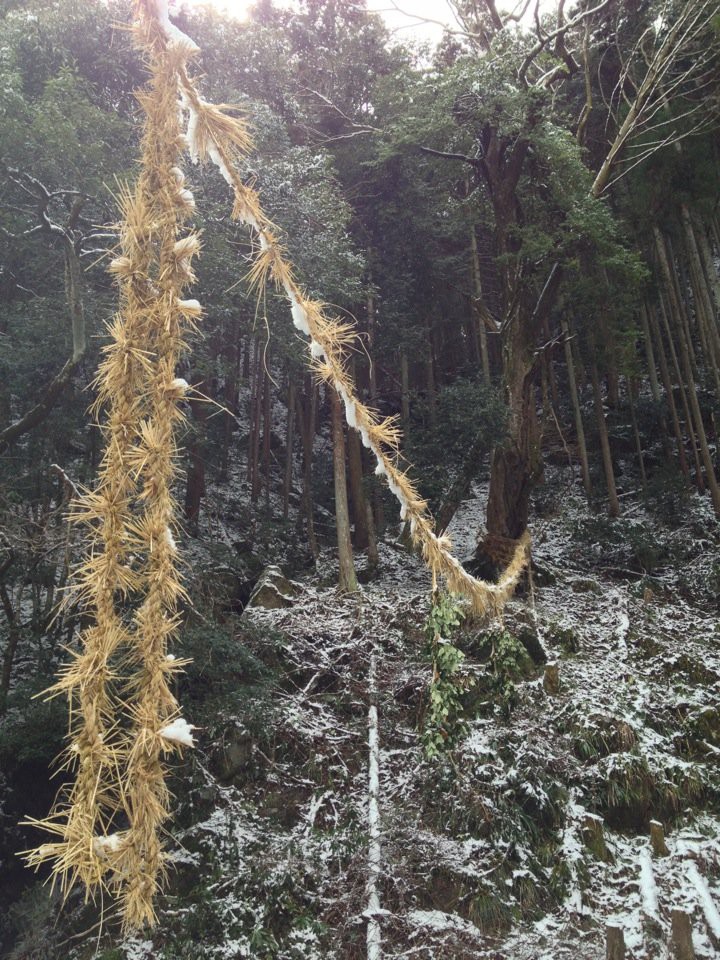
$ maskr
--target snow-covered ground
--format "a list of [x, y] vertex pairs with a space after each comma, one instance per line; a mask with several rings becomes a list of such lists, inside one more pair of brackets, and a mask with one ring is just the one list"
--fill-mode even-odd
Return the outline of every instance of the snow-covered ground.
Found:
[[[206, 717], [185, 716], [200, 726], [198, 747], [180, 772], [170, 888], [161, 905], [158, 931], [119, 946], [112, 960], [277, 958], [281, 960], [353, 960], [367, 957], [368, 902], [381, 934], [380, 957], [414, 960], [603, 960], [607, 924], [623, 929], [627, 960], [670, 960], [670, 916], [675, 907], [690, 913], [696, 957], [717, 957], [720, 938], [719, 712], [720, 647], [716, 604], [706, 582], [718, 558], [717, 533], [712, 529], [703, 545], [702, 528], [710, 524], [705, 501], [690, 497], [686, 522], [672, 528], [659, 526], [642, 504], [628, 505], [625, 518], [609, 522], [587, 507], [575, 489], [564, 489], [559, 507], [534, 523], [535, 589], [512, 601], [503, 626], [516, 637], [541, 634], [508, 686], [498, 685], [498, 667], [488, 655], [487, 627], [466, 626], [456, 643], [465, 650], [464, 671], [477, 682], [465, 696], [467, 731], [454, 753], [429, 762], [423, 756], [419, 734], [431, 672], [424, 634], [430, 580], [420, 561], [389, 541], [381, 545], [381, 574], [355, 598], [342, 597], [329, 585], [335, 562], [328, 551], [290, 608], [244, 610], [232, 641], [267, 671], [222, 694]], [[368, 724], [373, 650], [376, 656], [380, 877], [368, 894]], [[485, 489], [477, 487], [449, 528], [459, 557], [472, 553], [484, 512]], [[559, 664], [560, 692], [552, 696], [543, 687], [543, 650]], [[642, 571], [648, 547], [659, 542], [684, 560], [656, 558], [652, 572]], [[652, 854], [649, 821], [664, 824], [668, 855]], [[633, 529], [636, 554], [628, 554], [622, 530]]]

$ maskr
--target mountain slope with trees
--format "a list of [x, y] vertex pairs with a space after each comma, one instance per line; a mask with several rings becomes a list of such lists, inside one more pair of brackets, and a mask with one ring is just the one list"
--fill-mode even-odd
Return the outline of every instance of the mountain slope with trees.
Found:
[[[256, 144], [241, 174], [258, 191], [309, 294], [356, 324], [361, 339], [348, 364], [360, 398], [402, 427], [401, 459], [471, 571], [492, 580], [505, 567], [528, 525], [533, 536], [532, 567], [502, 623], [475, 623], [431, 584], [358, 433], [343, 425], [338, 397], [312, 375], [283, 299], [247, 289], [252, 238], [230, 217], [227, 187], [213, 167], [186, 165], [203, 242], [196, 283], [205, 312], [201, 334], [176, 372], [193, 387], [180, 440], [182, 539], [188, 589], [177, 654], [194, 658], [175, 692], [201, 730], [201, 749], [178, 769], [173, 871], [156, 934], [120, 946], [110, 910], [101, 957], [371, 957], [378, 929], [384, 957], [601, 957], [620, 926], [631, 958], [675, 957], [689, 916], [698, 956], [712, 956], [720, 941], [717, 760], [718, 414], [720, 391], [720, 250], [718, 153], [720, 12], [712, 0], [619, 1], [507, 13], [491, 0], [451, 0], [458, 27], [433, 50], [399, 45], [362, 2], [300, 0], [289, 8], [262, 0], [243, 23], [210, 9], [179, 8], [173, 18], [199, 45], [203, 94], [247, 114]], [[46, 814], [64, 771], [50, 781], [48, 767], [63, 745], [64, 706], [37, 698], [77, 646], [84, 615], [76, 603], [57, 607], [85, 550], [80, 532], [65, 523], [69, 504], [99, 473], [102, 440], [87, 413], [118, 293], [106, 269], [117, 241], [117, 197], [135, 172], [145, 67], [129, 36], [127, 4], [34, 0], [4, 4], [0, 13], [0, 366], [0, 854], [4, 867], [0, 948], [9, 957], [90, 956], [97, 913], [73, 896], [56, 927], [57, 905], [15, 855], [38, 841], [19, 819]], [[367, 769], [378, 761], [381, 862], [368, 864]], [[367, 875], [374, 876], [381, 910], [367, 914]], [[379, 747], [368, 757], [367, 725], [374, 714]]]

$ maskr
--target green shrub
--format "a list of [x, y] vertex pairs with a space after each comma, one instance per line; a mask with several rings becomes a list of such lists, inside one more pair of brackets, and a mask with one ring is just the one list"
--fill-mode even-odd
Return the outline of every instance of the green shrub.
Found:
[[429, 653], [432, 661], [433, 673], [429, 693], [429, 700], [422, 728], [422, 741], [426, 756], [432, 758], [456, 745], [466, 731], [467, 724], [462, 717], [462, 694], [474, 681], [462, 673], [462, 665], [466, 655], [448, 639], [459, 627], [462, 618], [457, 603], [450, 595], [442, 594], [434, 601], [426, 626]]

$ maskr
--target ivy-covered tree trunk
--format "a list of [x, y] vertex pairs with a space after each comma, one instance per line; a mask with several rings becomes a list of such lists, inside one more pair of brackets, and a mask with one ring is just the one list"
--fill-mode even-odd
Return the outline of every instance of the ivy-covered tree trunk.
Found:
[[522, 323], [518, 320], [514, 334], [503, 347], [506, 397], [509, 409], [508, 438], [493, 451], [487, 510], [487, 536], [483, 550], [493, 562], [505, 563], [503, 547], [504, 541], [518, 539], [527, 528], [530, 493], [541, 472], [540, 433], [535, 409], [536, 399], [535, 373], [533, 360]]
[[505, 318], [501, 332], [503, 355], [503, 383], [509, 414], [507, 438], [493, 452], [487, 511], [487, 536], [479, 551], [494, 564], [503, 564], [507, 558], [507, 540], [517, 540], [527, 529], [530, 492], [541, 476], [542, 468], [540, 433], [536, 407], [536, 349], [538, 333], [557, 297], [562, 273], [560, 266], [556, 264], [552, 269], [534, 306], [529, 309], [525, 304]]

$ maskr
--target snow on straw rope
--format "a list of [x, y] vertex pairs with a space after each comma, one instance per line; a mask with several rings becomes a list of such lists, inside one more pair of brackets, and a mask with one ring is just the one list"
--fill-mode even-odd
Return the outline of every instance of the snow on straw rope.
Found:
[[443, 577], [451, 591], [466, 597], [478, 614], [496, 614], [511, 595], [528, 558], [529, 537], [526, 533], [517, 543], [513, 557], [497, 583], [491, 583], [472, 577], [452, 554], [450, 539], [435, 534], [433, 521], [423, 500], [405, 471], [397, 466], [395, 460], [400, 441], [400, 434], [393, 418], [383, 420], [359, 399], [346, 368], [347, 350], [356, 339], [354, 328], [328, 315], [323, 304], [310, 299], [294, 278], [293, 268], [262, 209], [258, 193], [242, 181], [236, 160], [249, 152], [251, 141], [243, 121], [230, 116], [222, 109], [203, 100], [187, 73], [181, 73], [181, 93], [189, 118], [186, 135], [189, 153], [195, 162], [211, 160], [234, 192], [233, 217], [254, 231], [259, 247], [249, 277], [252, 285], [261, 289], [270, 278], [287, 297], [294, 327], [307, 337], [311, 364], [321, 378], [336, 390], [341, 398], [347, 423], [360, 434], [362, 444], [375, 456], [377, 476], [384, 477], [391, 492], [399, 503], [401, 519], [409, 523], [412, 540], [420, 549], [425, 562], [434, 573]]

